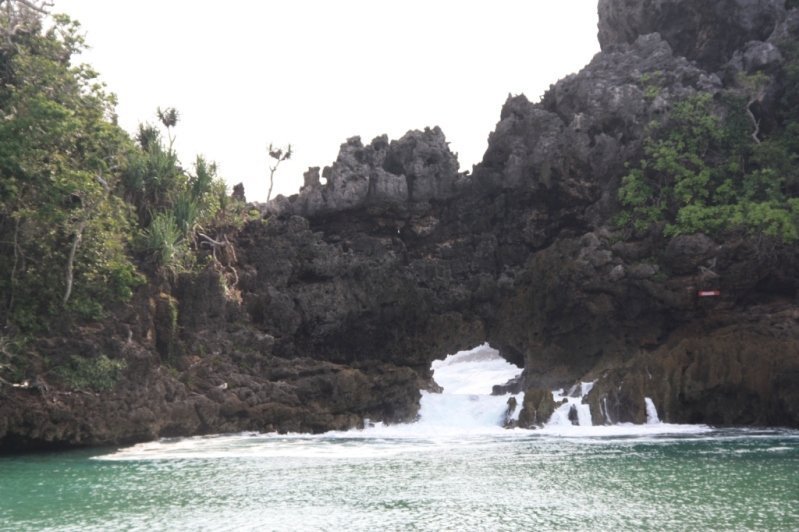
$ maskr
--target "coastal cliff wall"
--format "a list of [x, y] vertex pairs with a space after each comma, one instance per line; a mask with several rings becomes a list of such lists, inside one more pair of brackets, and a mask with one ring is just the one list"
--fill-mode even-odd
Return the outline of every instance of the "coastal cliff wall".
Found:
[[[680, 102], [704, 93], [718, 103], [739, 89], [742, 76], [759, 76], [761, 96], [751, 110], [764, 136], [782, 127], [791, 48], [799, 36], [799, 12], [780, 1], [729, 0], [715, 2], [599, 0], [601, 50], [583, 70], [555, 83], [537, 104], [520, 95], [507, 99], [482, 162], [470, 173], [462, 173], [439, 128], [410, 132], [401, 139], [347, 140], [330, 169], [309, 171], [301, 194], [262, 205], [263, 219], [249, 223], [235, 237], [234, 277], [216, 270], [184, 275], [168, 286], [142, 288], [134, 304], [114, 320], [71, 339], [44, 339], [35, 347], [42, 351], [115, 352], [129, 362], [119, 382], [111, 390], [77, 393], [42, 384], [25, 389], [0, 387], [0, 446], [11, 449], [35, 446], [121, 443], [165, 436], [246, 430], [319, 431], [359, 426], [364, 420], [409, 421], [417, 414], [420, 388], [435, 389], [429, 367], [435, 358], [488, 341], [507, 359], [525, 368], [520, 386], [531, 394], [589, 379], [598, 381], [588, 398], [595, 422], [645, 421], [644, 397], [654, 398], [664, 421], [799, 426], [799, 251], [793, 242], [746, 232], [667, 234], [662, 223], [640, 231], [619, 226], [619, 188], [630, 167], [645, 157], [653, 123], [666, 119]], [[700, 299], [697, 292], [711, 287], [720, 296]]]

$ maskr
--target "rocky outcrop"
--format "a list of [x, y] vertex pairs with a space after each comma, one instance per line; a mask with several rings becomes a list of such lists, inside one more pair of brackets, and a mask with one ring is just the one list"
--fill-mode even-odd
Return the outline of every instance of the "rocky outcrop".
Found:
[[365, 147], [359, 137], [353, 137], [342, 145], [337, 160], [323, 172], [327, 182], [322, 184], [317, 173], [306, 174], [305, 184], [300, 194], [291, 198], [281, 198], [268, 206], [265, 211], [270, 214], [292, 214], [311, 217], [372, 205], [396, 205], [445, 199], [454, 195], [459, 178], [457, 157], [450, 151], [444, 135], [439, 127], [422, 131], [411, 131], [398, 140], [389, 142], [386, 136], [377, 137]]
[[557, 405], [554, 401], [551, 390], [547, 389], [534, 389], [532, 388], [525, 391], [523, 406], [518, 419], [518, 427], [523, 428], [535, 428], [543, 426], [551, 417]]
[[742, 49], [749, 41], [766, 41], [785, 14], [785, 0], [733, 0], [711, 1], [677, 0], [599, 0], [599, 41], [603, 51], [611, 50], [615, 45], [632, 43], [641, 35], [657, 33], [673, 48], [676, 54], [695, 62], [704, 69], [714, 71], [731, 59], [735, 52]]
[[623, 366], [603, 372], [589, 395], [593, 420], [606, 423], [627, 422], [641, 423], [647, 420], [643, 397], [650, 397], [657, 407], [661, 418], [680, 423], [705, 423], [713, 425], [750, 425], [767, 426], [782, 425], [797, 418], [799, 400], [796, 379], [799, 374], [799, 345], [796, 341], [799, 324], [799, 312], [794, 305], [783, 304], [749, 308], [746, 316], [734, 316], [727, 312], [716, 313], [674, 332], [664, 344], [631, 360]]
[[[127, 361], [127, 369], [112, 389], [84, 394], [55, 384], [24, 389], [0, 386], [0, 446], [9, 449], [34, 445], [122, 443], [161, 436], [245, 430], [318, 431], [360, 426], [366, 418], [393, 422], [413, 420], [419, 405], [419, 389], [436, 389], [429, 370], [432, 359], [488, 341], [508, 360], [524, 366], [522, 381], [511, 386], [527, 390], [519, 423], [524, 426], [541, 425], [555, 408], [548, 390], [581, 381], [598, 380], [588, 397], [595, 422], [645, 421], [644, 397], [652, 397], [664, 421], [799, 426], [797, 298], [799, 291], [799, 248], [770, 239], [731, 234], [720, 240], [701, 234], [666, 237], [660, 225], [646, 231], [619, 231], [616, 226], [618, 187], [629, 163], [640, 159], [650, 123], [668, 114], [677, 102], [701, 91], [718, 98], [737, 83], [738, 73], [763, 72], [767, 81], [753, 111], [765, 135], [779, 120], [784, 92], [784, 43], [799, 36], [799, 14], [776, 1], [724, 0], [709, 2], [600, 0], [600, 38], [603, 48], [583, 70], [556, 83], [537, 104], [520, 95], [507, 99], [483, 160], [470, 175], [462, 174], [440, 128], [412, 131], [395, 142], [379, 136], [366, 146], [357, 137], [346, 141], [331, 168], [308, 171], [302, 193], [263, 205], [264, 219], [248, 223], [233, 240], [237, 251], [222, 273], [214, 269], [179, 277], [171, 286], [144, 287], [137, 303], [94, 331], [84, 331], [81, 341], [31, 346], [45, 358], [109, 354]], [[701, 299], [704, 289], [721, 295]]]
[[[110, 389], [70, 389], [53, 376], [48, 385], [42, 381], [35, 386], [0, 386], [0, 452], [77, 446], [122, 444], [172, 436], [243, 431], [318, 432], [363, 426], [365, 419], [379, 419], [388, 422], [409, 421], [416, 415], [420, 389], [425, 384], [412, 369], [385, 363], [359, 368], [305, 357], [285, 358], [273, 356], [274, 338], [245, 328], [235, 327], [222, 333], [207, 329], [191, 338], [184, 333], [170, 360], [161, 360], [153, 342], [148, 349], [132, 341], [114, 347], [119, 359], [128, 362], [122, 374]], [[107, 344], [109, 330], [97, 330], [77, 341], [38, 347], [42, 353], [102, 351], [113, 347]]]

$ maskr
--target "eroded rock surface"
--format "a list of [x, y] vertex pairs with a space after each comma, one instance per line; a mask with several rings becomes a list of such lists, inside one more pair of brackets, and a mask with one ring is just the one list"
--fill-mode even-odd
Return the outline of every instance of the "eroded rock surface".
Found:
[[677, 54], [696, 62], [704, 68], [713, 71], [728, 61], [736, 51], [742, 48], [750, 41], [766, 41], [785, 14], [784, 0], [732, 0], [710, 1], [676, 0], [599, 0], [599, 41], [603, 50], [611, 49], [614, 45], [634, 42], [640, 35], [659, 33], [673, 48]]
[[350, 138], [341, 148], [337, 160], [325, 172], [326, 183], [321, 183], [317, 173], [306, 174], [305, 185], [299, 195], [287, 199], [283, 198], [269, 205], [266, 211], [271, 214], [291, 214], [312, 217], [370, 205], [403, 205], [409, 203], [446, 199], [454, 195], [459, 178], [457, 157], [450, 151], [443, 132], [437, 127], [420, 131], [411, 131], [401, 138], [390, 142], [385, 135], [375, 138], [369, 145], [364, 145], [359, 137]]
[[535, 428], [543, 426], [553, 414], [557, 406], [553, 398], [551, 390], [531, 388], [525, 391], [523, 406], [518, 419], [518, 426], [521, 428]]
[[[359, 426], [366, 418], [394, 422], [414, 420], [419, 404], [419, 389], [432, 389], [431, 360], [488, 341], [507, 359], [525, 367], [522, 381], [513, 386], [528, 390], [519, 424], [541, 425], [554, 407], [548, 390], [583, 380], [598, 380], [589, 397], [595, 422], [645, 421], [644, 397], [652, 397], [664, 421], [799, 426], [798, 316], [799, 254], [798, 247], [743, 237], [716, 240], [702, 233], [668, 238], [659, 229], [622, 236], [612, 222], [619, 209], [617, 191], [627, 163], [640, 160], [649, 123], [668, 113], [676, 102], [700, 91], [716, 96], [742, 72], [768, 75], [756, 113], [765, 132], [778, 118], [784, 70], [782, 43], [799, 35], [799, 15], [775, 0], [659, 1], [600, 0], [600, 40], [604, 49], [581, 71], [554, 84], [538, 104], [520, 95], [507, 99], [483, 160], [470, 175], [462, 174], [440, 128], [412, 131], [395, 142], [380, 136], [365, 146], [357, 136], [347, 141], [330, 169], [309, 171], [300, 195], [276, 199], [264, 208], [264, 219], [247, 224], [234, 240], [236, 253], [223, 273], [213, 269], [177, 279], [173, 286], [148, 287], [115, 319], [66, 342], [47, 339], [32, 347], [44, 356], [107, 355], [128, 361], [121, 379], [112, 390], [84, 394], [42, 385], [25, 389], [0, 386], [0, 448], [119, 443], [165, 436], [246, 430], [319, 431]], [[722, 295], [704, 300], [696, 294], [706, 288]]]

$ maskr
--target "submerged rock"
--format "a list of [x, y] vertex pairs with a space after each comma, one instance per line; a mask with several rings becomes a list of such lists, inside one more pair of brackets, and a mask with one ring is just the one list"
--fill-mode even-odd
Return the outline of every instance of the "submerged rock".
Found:
[[520, 375], [510, 380], [503, 384], [494, 385], [492, 388], [492, 395], [496, 395], [517, 394], [521, 392], [523, 384], [523, 380], [521, 375]]
[[514, 415], [518, 406], [517, 401], [515, 397], [510, 397], [507, 402], [507, 408], [503, 416], [503, 421], [502, 426], [506, 428], [513, 428], [518, 426], [518, 421], [514, 419]]

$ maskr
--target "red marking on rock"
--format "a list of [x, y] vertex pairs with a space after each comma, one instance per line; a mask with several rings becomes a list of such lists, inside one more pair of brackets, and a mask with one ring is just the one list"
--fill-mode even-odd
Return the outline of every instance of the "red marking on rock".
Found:
[[704, 291], [699, 291], [698, 294], [699, 297], [717, 297], [721, 295], [720, 291], [718, 290], [708, 290]]

